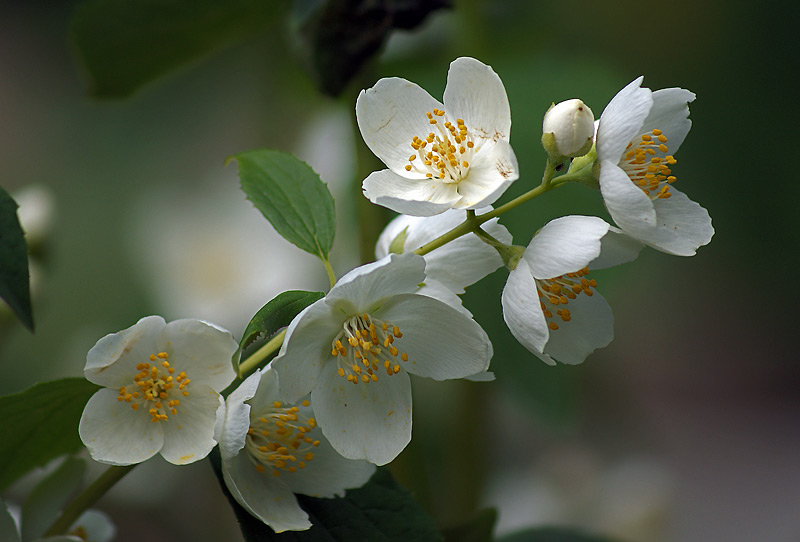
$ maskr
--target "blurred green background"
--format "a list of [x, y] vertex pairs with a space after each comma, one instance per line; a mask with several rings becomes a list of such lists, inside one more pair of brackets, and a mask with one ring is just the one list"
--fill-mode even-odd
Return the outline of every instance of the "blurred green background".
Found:
[[[505, 84], [512, 108], [512, 139], [523, 175], [500, 201], [504, 202], [538, 184], [545, 158], [539, 143], [542, 116], [550, 103], [579, 96], [599, 115], [611, 96], [640, 74], [651, 89], [680, 86], [698, 94], [691, 108], [693, 128], [677, 157], [678, 188], [709, 210], [717, 232], [711, 244], [687, 259], [645, 250], [636, 262], [598, 274], [599, 288], [615, 310], [616, 341], [577, 367], [548, 367], [517, 345], [502, 322], [499, 295], [508, 274], [501, 269], [468, 291], [464, 301], [493, 339], [495, 384], [415, 382], [415, 440], [394, 465], [396, 475], [444, 525], [462, 522], [481, 507], [499, 507], [498, 533], [541, 524], [574, 525], [629, 541], [796, 541], [800, 536], [800, 367], [789, 347], [797, 325], [791, 260], [798, 247], [800, 186], [792, 157], [799, 142], [793, 94], [798, 63], [788, 2], [553, 2], [456, 0], [453, 9], [434, 12], [416, 31], [394, 33], [386, 47], [336, 99], [322, 96], [295, 55], [296, 39], [290, 24], [281, 24], [175, 71], [123, 100], [93, 100], [67, 34], [75, 2], [4, 2], [0, 7], [0, 181], [27, 208], [45, 199], [51, 207], [49, 227], [34, 245], [34, 336], [0, 312], [0, 395], [19, 391], [38, 381], [81, 374], [86, 352], [101, 336], [129, 326], [146, 314], [204, 318], [229, 328], [238, 339], [250, 316], [276, 293], [288, 289], [323, 289], [327, 281], [319, 263], [279, 238], [239, 191], [235, 165], [224, 166], [227, 155], [264, 145], [294, 152], [317, 170], [334, 192], [340, 224], [332, 262], [340, 275], [359, 263], [358, 216], [368, 223], [367, 237], [376, 237], [389, 214], [358, 202], [361, 178], [382, 165], [367, 151], [354, 127], [353, 108], [357, 92], [384, 76], [404, 76], [440, 98], [450, 61], [471, 55], [492, 66]], [[119, 541], [139, 539], [136, 523], [155, 514], [164, 521], [150, 540], [237, 540], [235, 521], [206, 462], [175, 470], [157, 458], [138, 468], [99, 505], [119, 524]], [[570, 185], [505, 215], [502, 220], [522, 246], [546, 221], [566, 213], [607, 216], [597, 192]], [[35, 186], [41, 193], [26, 205], [20, 192]], [[24, 495], [29, 481], [21, 481], [10, 494]]]

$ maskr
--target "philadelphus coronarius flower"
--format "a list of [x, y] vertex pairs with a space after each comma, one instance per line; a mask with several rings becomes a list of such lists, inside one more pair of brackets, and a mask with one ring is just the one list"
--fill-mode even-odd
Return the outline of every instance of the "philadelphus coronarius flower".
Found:
[[357, 122], [365, 143], [390, 169], [373, 172], [363, 181], [363, 192], [369, 200], [403, 214], [418, 216], [431, 216], [451, 208], [472, 209], [492, 204], [518, 176], [517, 162], [509, 141], [511, 122], [509, 102], [501, 80], [490, 67], [472, 58], [459, 58], [451, 62], [442, 104], [417, 85], [401, 78], [383, 78], [375, 86], [360, 93], [356, 105]]
[[346, 458], [367, 460], [378, 465], [388, 463], [402, 451], [411, 438], [411, 391], [408, 373], [439, 380], [461, 378], [486, 371], [492, 354], [492, 348], [488, 336], [476, 322], [444, 302], [416, 293], [419, 284], [425, 281], [425, 261], [421, 256], [411, 253], [402, 255], [392, 254], [376, 262], [356, 268], [341, 278], [325, 297], [309, 306], [294, 319], [288, 328], [279, 356], [271, 362], [278, 375], [282, 398], [292, 404], [310, 392], [320, 428], [333, 447]]
[[[480, 240], [476, 235], [468, 234], [442, 246], [425, 255], [425, 282], [418, 293], [439, 299], [468, 314], [457, 294], [463, 294], [466, 287], [473, 284], [503, 265], [502, 259], [494, 248]], [[380, 259], [391, 253], [401, 253], [412, 252], [454, 228], [464, 221], [465, 211], [449, 210], [433, 217], [417, 217], [406, 215], [400, 215], [390, 222], [379, 237], [375, 250], [376, 258]], [[512, 235], [495, 218], [483, 224], [483, 229], [501, 242], [511, 244]], [[491, 211], [491, 206], [477, 210], [480, 214]]]
[[294, 493], [327, 498], [344, 495], [346, 489], [359, 487], [368, 481], [376, 467], [368, 462], [345, 459], [332, 448], [318, 428], [313, 411], [307, 399], [294, 406], [280, 402], [277, 374], [269, 366], [247, 378], [226, 400], [226, 412], [219, 437], [223, 477], [231, 493], [242, 506], [277, 532], [288, 530], [304, 530], [312, 527], [308, 517], [297, 503]]
[[613, 337], [613, 316], [607, 303], [595, 290], [597, 283], [589, 274], [589, 268], [598, 269], [634, 260], [643, 246], [597, 217], [579, 216], [567, 216], [550, 221], [534, 237], [524, 252], [515, 269], [511, 271], [502, 295], [503, 316], [511, 332], [520, 343], [548, 364], [554, 365], [556, 361], [568, 364], [579, 364], [594, 350], [608, 345]]
[[615, 223], [628, 234], [656, 249], [670, 254], [686, 256], [694, 255], [698, 247], [708, 243], [714, 232], [708, 212], [672, 186], [676, 179], [671, 168], [676, 162], [674, 155], [691, 128], [688, 105], [696, 97], [692, 92], [678, 88], [663, 89], [655, 92], [641, 86], [643, 78], [639, 77], [620, 91], [603, 111], [598, 124], [596, 140], [597, 159], [600, 166], [599, 183], [604, 202]]
[[553, 106], [547, 111], [543, 121], [543, 134], [552, 134], [553, 144], [548, 144], [547, 140], [543, 138], [545, 148], [551, 156], [573, 157], [585, 155], [591, 149], [594, 139], [594, 118], [592, 110], [579, 99], [570, 99]]
[[141, 462], [159, 453], [169, 462], [177, 465], [191, 463], [205, 457], [215, 445], [214, 426], [223, 401], [218, 392], [230, 384], [235, 375], [231, 365], [231, 358], [238, 346], [229, 332], [203, 321], [187, 319], [166, 323], [160, 316], [148, 316], [128, 329], [102, 337], [88, 353], [84, 374], [88, 380], [105, 387], [92, 396], [84, 409], [79, 426], [80, 437], [94, 459], [100, 462], [117, 465], [126, 465]]

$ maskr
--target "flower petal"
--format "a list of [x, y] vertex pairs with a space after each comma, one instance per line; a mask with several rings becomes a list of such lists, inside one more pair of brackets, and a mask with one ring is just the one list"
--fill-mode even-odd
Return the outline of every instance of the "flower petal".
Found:
[[670, 88], [656, 91], [652, 93], [653, 105], [641, 129], [641, 133], [646, 133], [659, 128], [667, 138], [667, 145], [669, 149], [669, 154], [674, 155], [684, 140], [691, 127], [691, 121], [688, 117], [689, 113], [688, 103], [694, 101], [696, 95], [688, 90], [677, 88]]
[[418, 85], [401, 78], [385, 78], [378, 81], [372, 88], [360, 92], [356, 104], [356, 119], [363, 138], [369, 149], [394, 172], [405, 177], [415, 177], [424, 178], [424, 175], [406, 172], [404, 168], [409, 162], [409, 156], [416, 151], [411, 146], [412, 139], [416, 137], [425, 138], [431, 129], [426, 114], [436, 108], [443, 110], [444, 106]]
[[651, 200], [644, 192], [633, 183], [626, 173], [613, 162], [606, 160], [601, 163], [599, 178], [600, 190], [606, 207], [618, 226], [635, 237], [640, 238], [656, 227], [656, 213]]
[[416, 293], [420, 295], [433, 298], [445, 303], [463, 314], [469, 318], [473, 318], [471, 312], [464, 306], [460, 297], [445, 285], [440, 282], [426, 278], [424, 285], [420, 287]]
[[682, 256], [691, 256], [696, 253], [696, 249], [709, 243], [714, 234], [714, 230], [708, 211], [681, 192], [672, 187], [670, 188], [671, 198], [654, 200], [658, 227], [647, 232], [639, 237], [643, 242], [656, 249], [670, 254]]
[[193, 319], [174, 320], [167, 324], [158, 337], [158, 351], [167, 351], [170, 355], [168, 361], [177, 368], [186, 371], [194, 382], [207, 384], [217, 391], [221, 391], [233, 381], [235, 373], [232, 367], [231, 358], [238, 346], [229, 332], [204, 321]]
[[311, 392], [326, 360], [330, 359], [332, 342], [342, 327], [344, 316], [322, 299], [310, 305], [294, 318], [287, 330], [279, 355], [269, 364], [278, 374], [280, 381], [280, 393], [283, 400], [292, 403]]
[[510, 106], [504, 86], [500, 78], [491, 67], [473, 58], [462, 57], [456, 59], [450, 64], [444, 96], [444, 105], [447, 115], [454, 123], [457, 118], [463, 119], [469, 131], [487, 139], [499, 139], [508, 140], [510, 136], [511, 121]]
[[224, 404], [221, 396], [209, 386], [201, 383], [196, 385], [192, 382], [189, 395], [182, 398], [176, 414], [168, 416], [168, 419], [157, 424], [163, 425], [164, 443], [160, 453], [168, 462], [177, 465], [188, 464], [205, 458], [217, 443], [214, 437], [214, 430], [218, 416], [224, 416]]
[[[250, 417], [251, 405], [245, 402], [254, 397], [262, 379], [262, 370], [257, 370], [241, 383], [227, 398], [225, 402], [226, 406], [221, 429], [215, 432], [215, 437], [219, 442], [220, 453], [223, 461], [238, 454], [245, 447], [246, 438], [250, 425]], [[276, 388], [273, 400], [278, 397]], [[273, 375], [275, 371], [270, 371]], [[277, 385], [277, 379], [274, 380]]]
[[457, 189], [457, 185], [445, 183], [432, 179], [414, 179], [406, 178], [388, 169], [373, 172], [362, 182], [362, 188], [365, 196], [372, 202], [400, 213], [418, 216], [429, 216], [437, 214], [451, 208], [460, 198]]
[[161, 424], [153, 423], [148, 413], [141, 411], [134, 411], [128, 403], [117, 401], [118, 391], [108, 388], [104, 388], [95, 393], [90, 399], [83, 411], [79, 425], [79, 433], [82, 441], [89, 451], [93, 459], [100, 462], [115, 465], [128, 465], [145, 461], [157, 453], [163, 446], [164, 438]]
[[597, 129], [596, 146], [599, 161], [610, 160], [617, 164], [627, 145], [638, 135], [642, 133], [641, 128], [653, 104], [652, 92], [647, 88], [641, 88], [643, 77], [639, 77], [633, 81], [617, 93], [608, 104], [601, 115]]
[[601, 269], [614, 266], [632, 261], [637, 257], [644, 245], [618, 228], [611, 226], [608, 232], [603, 237], [601, 241], [601, 252], [599, 257], [592, 261], [589, 265], [589, 269]]
[[[549, 337], [549, 332], [544, 314], [541, 309], [536, 283], [526, 259], [520, 259], [516, 268], [510, 272], [507, 282], [502, 293], [503, 317], [509, 329], [516, 339], [527, 349], [533, 353], [539, 355], [543, 352]], [[548, 363], [553, 365], [556, 363], [543, 358]]]
[[404, 372], [366, 384], [353, 384], [338, 376], [335, 363], [330, 363], [323, 369], [323, 373], [311, 395], [319, 426], [334, 449], [347, 459], [364, 459], [379, 466], [392, 461], [405, 447], [411, 439], [411, 389], [408, 375]]
[[[392, 254], [378, 261], [355, 268], [340, 279], [324, 299], [325, 303], [342, 311], [341, 315], [347, 317], [367, 312], [371, 312], [387, 298], [399, 294], [414, 292], [425, 279], [425, 261], [422, 256], [411, 253], [401, 254]], [[339, 318], [342, 323], [345, 318]]]
[[158, 352], [156, 344], [156, 338], [158, 334], [166, 325], [164, 319], [159, 316], [149, 316], [139, 320], [136, 324], [119, 332], [109, 334], [99, 340], [88, 352], [84, 373], [87, 380], [102, 386], [116, 388], [125, 385], [129, 385], [136, 373], [136, 365], [143, 361], [147, 361], [150, 355]]
[[306, 513], [300, 508], [295, 497], [289, 488], [279, 477], [275, 477], [271, 472], [259, 473], [244, 453], [222, 462], [223, 477], [229, 490], [239, 504], [254, 516], [268, 525], [277, 533], [289, 530], [306, 530], [310, 528], [311, 524]]
[[494, 203], [519, 176], [519, 170], [516, 157], [510, 144], [504, 140], [499, 140], [493, 143], [487, 143], [476, 154], [467, 176], [457, 185], [458, 193], [461, 197], [457, 204], [457, 208], [473, 209]]
[[409, 361], [404, 364], [403, 368], [413, 374], [438, 380], [461, 378], [486, 370], [492, 356], [492, 345], [486, 333], [475, 321], [441, 301], [421, 295], [408, 294], [395, 296], [375, 313], [376, 317], [397, 326], [404, 335], [393, 344], [401, 351], [408, 354]]
[[523, 259], [527, 262], [534, 277], [541, 279], [549, 279], [580, 270], [601, 254], [601, 239], [607, 232], [610, 226], [600, 218], [574, 215], [558, 218], [548, 223], [533, 238], [523, 254]]
[[562, 363], [569, 364], [578, 364], [583, 362], [595, 349], [607, 346], [613, 338], [613, 317], [611, 309], [603, 297], [595, 291], [592, 296], [578, 295], [576, 299], [570, 300], [567, 306], [570, 311], [571, 321], [559, 323], [559, 329], [550, 332], [548, 341], [544, 349], [545, 354]]

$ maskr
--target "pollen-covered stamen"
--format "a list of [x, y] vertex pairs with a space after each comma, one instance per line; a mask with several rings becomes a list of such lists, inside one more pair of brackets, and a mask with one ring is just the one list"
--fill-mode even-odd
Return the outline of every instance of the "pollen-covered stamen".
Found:
[[133, 386], [121, 386], [116, 400], [129, 403], [133, 410], [143, 409], [149, 413], [153, 422], [166, 421], [169, 415], [177, 415], [181, 398], [189, 395], [187, 388], [190, 381], [185, 372], [181, 371], [176, 376], [175, 369], [167, 360], [169, 356], [166, 352], [149, 355], [150, 362], [137, 363], [136, 369], [138, 373], [133, 377]]
[[331, 355], [337, 360], [339, 376], [354, 384], [377, 382], [381, 373], [391, 376], [400, 372], [403, 364], [408, 361], [408, 354], [399, 351], [393, 342], [403, 336], [399, 328], [391, 323], [381, 321], [367, 314], [352, 317], [345, 322], [342, 329], [332, 343]]
[[427, 113], [428, 121], [434, 131], [429, 132], [425, 138], [414, 136], [410, 144], [414, 152], [408, 157], [409, 164], [405, 166], [406, 171], [413, 171], [423, 174], [428, 178], [437, 179], [447, 183], [458, 183], [467, 176], [474, 154], [478, 152], [481, 144], [477, 144], [467, 128], [463, 119], [457, 119], [455, 124], [448, 120], [443, 110], [435, 108]]
[[[314, 459], [313, 449], [321, 443], [308, 435], [317, 425], [315, 418], [306, 416], [297, 406], [287, 407], [275, 400], [272, 405], [256, 413], [251, 412], [249, 427], [245, 442], [245, 448], [257, 471], [261, 473], [269, 472], [274, 476], [280, 476], [282, 472], [293, 473], [306, 467], [306, 463]], [[303, 407], [309, 407], [309, 400], [302, 403]]]
[[641, 189], [653, 200], [658, 198], [665, 199], [670, 197], [669, 187], [676, 179], [672, 174], [670, 167], [678, 162], [673, 156], [668, 154], [667, 138], [658, 128], [649, 133], [641, 135], [638, 142], [629, 142], [620, 165], [631, 179], [633, 183]]
[[547, 320], [549, 330], [558, 330], [560, 325], [553, 320], [558, 319], [562, 323], [571, 321], [571, 312], [567, 307], [570, 300], [576, 299], [578, 295], [583, 294], [590, 297], [594, 294], [593, 288], [597, 286], [596, 280], [587, 277], [589, 271], [587, 267], [575, 272], [548, 279], [536, 279], [537, 289], [541, 308]]

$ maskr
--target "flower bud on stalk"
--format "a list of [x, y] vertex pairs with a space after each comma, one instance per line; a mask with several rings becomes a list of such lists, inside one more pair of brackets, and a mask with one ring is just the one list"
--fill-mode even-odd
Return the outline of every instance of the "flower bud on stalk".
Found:
[[552, 106], [547, 112], [543, 121], [543, 131], [542, 142], [545, 149], [553, 159], [582, 156], [588, 152], [592, 147], [594, 135], [594, 117], [591, 109], [578, 99], [571, 99]]

